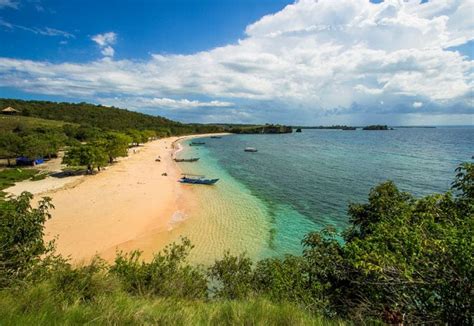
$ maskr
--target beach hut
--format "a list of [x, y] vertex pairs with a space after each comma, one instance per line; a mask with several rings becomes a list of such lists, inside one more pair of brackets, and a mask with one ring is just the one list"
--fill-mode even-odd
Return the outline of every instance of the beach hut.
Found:
[[9, 115], [15, 115], [20, 113], [19, 111], [11, 107], [6, 107], [8, 108], [4, 108], [1, 112], [2, 114]]

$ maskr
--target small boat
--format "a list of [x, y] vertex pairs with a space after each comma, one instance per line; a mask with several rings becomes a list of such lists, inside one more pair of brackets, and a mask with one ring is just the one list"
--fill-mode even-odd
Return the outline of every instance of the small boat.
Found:
[[193, 146], [200, 146], [205, 144], [205, 142], [192, 142], [188, 145]]
[[223, 137], [219, 136], [212, 136], [209, 138], [216, 139], [220, 139]]
[[175, 158], [174, 161], [177, 162], [195, 162], [199, 160], [199, 158], [193, 158], [185, 159], [181, 159]]
[[178, 181], [182, 183], [193, 184], [212, 185], [216, 183], [219, 179], [206, 179], [205, 176], [196, 175], [188, 174], [183, 174], [183, 178], [182, 176]]
[[258, 150], [256, 148], [252, 147], [247, 147], [243, 150], [246, 152], [257, 152]]

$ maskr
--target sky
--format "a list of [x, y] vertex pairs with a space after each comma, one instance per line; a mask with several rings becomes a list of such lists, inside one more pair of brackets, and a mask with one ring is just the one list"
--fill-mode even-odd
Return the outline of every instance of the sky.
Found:
[[298, 0], [175, 0], [97, 1], [0, 0], [0, 97], [75, 102], [86, 102], [118, 107], [186, 122], [273, 123], [308, 125], [348, 124], [360, 125], [377, 123], [395, 125], [474, 125], [474, 1], [466, 0], [407, 1], [397, 0]]

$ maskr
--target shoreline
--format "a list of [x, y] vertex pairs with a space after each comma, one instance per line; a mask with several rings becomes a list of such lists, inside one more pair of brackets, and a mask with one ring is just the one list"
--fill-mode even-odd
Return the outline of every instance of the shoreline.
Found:
[[[95, 175], [66, 178], [60, 182], [51, 177], [37, 181], [21, 182], [5, 191], [17, 195], [23, 191], [33, 189], [35, 200], [45, 196], [51, 197], [55, 209], [51, 211], [52, 218], [46, 222], [45, 235], [46, 241], [55, 239], [57, 252], [77, 263], [85, 262], [98, 255], [110, 263], [115, 257], [117, 250], [130, 251], [139, 249], [143, 251], [143, 258], [147, 259], [162, 249], [177, 235], [175, 229], [188, 218], [187, 212], [200, 209], [194, 192], [177, 182], [182, 172], [180, 167], [173, 159], [177, 151], [176, 144], [188, 139], [207, 137], [214, 134], [200, 134], [165, 138], [147, 143], [103, 171]], [[148, 239], [151, 234], [154, 239], [153, 243], [144, 243], [143, 239]], [[154, 162], [157, 156], [161, 156], [161, 162]], [[229, 135], [225, 133], [218, 135]]]

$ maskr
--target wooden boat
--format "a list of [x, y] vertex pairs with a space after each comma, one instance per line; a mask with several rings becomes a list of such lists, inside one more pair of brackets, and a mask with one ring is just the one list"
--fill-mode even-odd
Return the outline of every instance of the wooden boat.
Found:
[[220, 139], [223, 137], [219, 136], [212, 136], [209, 138], [216, 139]]
[[243, 150], [246, 152], [256, 152], [259, 151], [255, 148], [251, 147], [247, 147]]
[[183, 175], [180, 180], [178, 181], [182, 183], [193, 184], [212, 185], [216, 183], [219, 179], [206, 179], [205, 176], [196, 175], [188, 174], [183, 174]]
[[205, 142], [192, 142], [188, 145], [193, 146], [200, 146], [205, 144]]
[[195, 162], [199, 160], [199, 158], [193, 158], [185, 159], [181, 159], [175, 158], [174, 161], [177, 162]]

